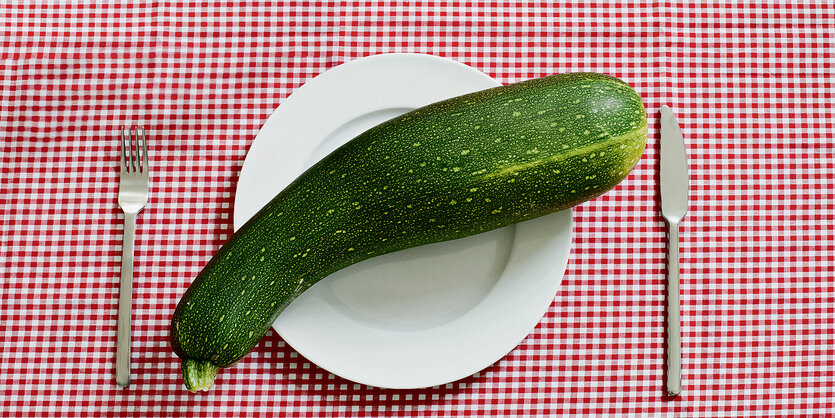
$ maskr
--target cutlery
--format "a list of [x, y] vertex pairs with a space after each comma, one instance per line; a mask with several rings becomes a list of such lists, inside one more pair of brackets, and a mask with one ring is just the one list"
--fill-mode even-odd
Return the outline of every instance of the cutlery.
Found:
[[664, 104], [661, 111], [660, 181], [662, 214], [669, 228], [667, 263], [667, 306], [668, 310], [667, 327], [667, 378], [666, 385], [668, 394], [672, 396], [678, 395], [682, 390], [681, 375], [681, 349], [680, 304], [679, 255], [679, 225], [687, 213], [688, 201], [688, 169], [683, 136], [672, 110]]
[[121, 128], [120, 141], [120, 179], [118, 201], [120, 207], [124, 213], [124, 228], [118, 313], [116, 365], [116, 384], [124, 388], [130, 384], [130, 361], [133, 261], [133, 252], [136, 223], [137, 216], [147, 203], [149, 186], [149, 165], [145, 129], [137, 127], [129, 129], [126, 137], [125, 128]]

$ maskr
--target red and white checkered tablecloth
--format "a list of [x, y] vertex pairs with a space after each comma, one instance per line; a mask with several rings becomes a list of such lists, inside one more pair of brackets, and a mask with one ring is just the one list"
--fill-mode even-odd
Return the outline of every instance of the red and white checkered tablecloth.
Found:
[[[835, 141], [833, 130], [835, 5], [828, 1], [556, 1], [552, 2], [494, 1], [187, 1], [123, 2], [96, 0], [61, 2], [5, 0], [0, 9], [0, 416], [171, 416], [210, 417], [646, 415], [650, 416], [833, 415], [835, 410]], [[211, 392], [192, 395], [183, 388], [177, 359], [168, 346], [168, 325], [174, 306], [197, 272], [229, 235], [236, 180], [248, 147], [268, 115], [296, 88], [330, 67], [364, 56], [388, 52], [423, 52], [461, 61], [507, 83], [550, 74], [582, 70], [612, 74], [629, 82], [643, 97], [650, 116], [650, 138], [643, 160], [618, 188], [575, 209], [575, 236], [565, 279], [551, 307], [536, 329], [506, 357], [474, 376], [444, 386], [417, 390], [387, 390], [354, 384], [310, 364], [271, 331], [251, 355], [221, 374]], [[674, 108], [685, 133], [691, 168], [691, 207], [682, 232], [682, 293], [684, 393], [674, 400], [663, 396], [665, 229], [659, 213], [657, 112], [663, 103]], [[136, 247], [132, 385], [119, 389], [113, 379], [122, 216], [116, 204], [118, 181], [116, 131], [124, 124], [144, 125], [150, 134], [153, 165], [150, 203], [140, 217]]]

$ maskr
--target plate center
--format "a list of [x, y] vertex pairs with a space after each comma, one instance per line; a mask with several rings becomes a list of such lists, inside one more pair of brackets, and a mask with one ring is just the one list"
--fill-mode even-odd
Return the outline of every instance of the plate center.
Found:
[[325, 279], [320, 294], [335, 310], [351, 320], [371, 327], [390, 331], [407, 332], [424, 330], [444, 325], [458, 318], [481, 302], [499, 280], [508, 262], [515, 237], [515, 227], [510, 226], [475, 236], [413, 248], [380, 256], [356, 264], [333, 274]]

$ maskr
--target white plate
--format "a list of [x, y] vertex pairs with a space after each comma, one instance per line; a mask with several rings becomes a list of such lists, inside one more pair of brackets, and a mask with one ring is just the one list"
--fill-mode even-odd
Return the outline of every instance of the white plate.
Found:
[[[468, 238], [415, 248], [370, 259], [338, 272], [320, 281], [291, 304], [272, 325], [287, 343], [310, 361], [335, 374], [355, 382], [387, 388], [419, 388], [443, 384], [469, 376], [496, 362], [522, 341], [551, 305], [566, 266], [571, 238], [571, 210], [564, 211]], [[441, 58], [414, 54], [386, 54], [360, 59], [330, 69], [299, 88], [278, 107], [259, 132], [244, 162], [235, 199], [234, 224], [237, 229], [273, 197], [313, 163], [363, 131], [387, 119], [432, 102], [501, 84], [467, 65]]]

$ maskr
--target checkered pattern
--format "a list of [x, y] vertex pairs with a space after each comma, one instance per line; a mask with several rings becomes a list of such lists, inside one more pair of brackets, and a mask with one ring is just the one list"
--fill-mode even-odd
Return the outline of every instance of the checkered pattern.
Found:
[[[835, 139], [833, 135], [833, 40], [835, 9], [829, 1], [718, 2], [705, 0], [640, 2], [416, 1], [202, 1], [124, 2], [93, 0], [42, 2], [7, 0], [0, 8], [0, 290], [0, 416], [291, 416], [512, 416], [601, 414], [678, 416], [825, 415], [835, 414], [835, 214]], [[567, 71], [597, 71], [625, 78], [643, 96], [651, 119], [649, 144], [643, 160], [620, 187], [575, 209], [575, 237], [566, 277], [552, 306], [533, 333], [502, 360], [474, 376], [441, 387], [403, 391], [364, 387], [331, 375], [300, 357], [273, 332], [240, 364], [222, 371], [212, 392], [193, 395], [182, 389], [178, 361], [167, 344], [169, 318], [177, 301], [196, 273], [229, 235], [236, 178], [251, 140], [278, 103], [311, 77], [343, 62], [382, 52], [422, 52], [460, 60], [506, 83]], [[684, 393], [673, 401], [663, 396], [664, 226], [659, 214], [657, 111], [666, 102], [676, 111], [687, 141], [691, 168], [691, 210], [681, 232]], [[151, 201], [139, 219], [136, 247], [132, 386], [119, 390], [113, 380], [122, 216], [117, 206], [117, 126], [141, 124], [150, 132], [152, 163]]]

